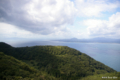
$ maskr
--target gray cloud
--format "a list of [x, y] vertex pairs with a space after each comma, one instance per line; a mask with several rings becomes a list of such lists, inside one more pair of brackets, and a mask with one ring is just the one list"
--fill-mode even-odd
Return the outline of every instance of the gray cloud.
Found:
[[[60, 27], [65, 24], [72, 24], [73, 22], [74, 16], [75, 18], [75, 13], [76, 9], [74, 7], [73, 3], [67, 0], [65, 1], [63, 0], [58, 1], [60, 0], [50, 0], [47, 2], [40, 0], [34, 0], [36, 1], [32, 0], [31, 1], [29, 0], [0, 0], [0, 22], [3, 22], [8, 23], [14, 25], [15, 25], [20, 28], [30, 31], [34, 33], [38, 33], [46, 35], [46, 34], [50, 34], [55, 32], [54, 27]], [[59, 3], [61, 4], [59, 5], [58, 3]], [[61, 1], [61, 3], [60, 2]]]

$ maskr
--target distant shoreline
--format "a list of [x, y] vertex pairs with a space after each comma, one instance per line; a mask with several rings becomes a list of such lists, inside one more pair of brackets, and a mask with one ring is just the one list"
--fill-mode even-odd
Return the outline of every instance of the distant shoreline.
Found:
[[113, 42], [115, 43], [109, 42], [79, 42], [75, 41], [77, 42], [73, 41], [60, 41], [54, 40], [57, 42], [68, 42], [81, 43], [97, 43], [102, 44], [100, 43], [105, 44], [120, 44], [120, 43], [117, 43]]

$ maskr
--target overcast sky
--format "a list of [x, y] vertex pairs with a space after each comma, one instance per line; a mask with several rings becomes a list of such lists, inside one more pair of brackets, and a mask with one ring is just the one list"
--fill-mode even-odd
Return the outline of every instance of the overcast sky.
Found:
[[0, 0], [0, 41], [7, 41], [34, 40], [42, 40], [61, 39], [76, 38], [80, 39], [87, 38], [104, 37], [109, 38], [120, 38], [120, 0]]

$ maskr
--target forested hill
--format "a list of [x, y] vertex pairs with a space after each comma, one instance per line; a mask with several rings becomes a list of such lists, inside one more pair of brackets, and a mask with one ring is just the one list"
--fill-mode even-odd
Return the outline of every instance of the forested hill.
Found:
[[[37, 70], [37, 73], [41, 72], [45, 73], [43, 75], [43, 80], [47, 78], [50, 78], [48, 79], [53, 80], [53, 76], [55, 80], [57, 79], [60, 80], [74, 80], [79, 79], [86, 76], [99, 74], [106, 73], [116, 72], [116, 71], [109, 67], [97, 61], [85, 54], [72, 48], [70, 48], [66, 46], [39, 46], [27, 47], [23, 47], [15, 48], [5, 43], [1, 42], [0, 43], [0, 52], [2, 52], [7, 55], [12, 56], [21, 61], [24, 62], [36, 70]], [[15, 74], [13, 71], [14, 75], [8, 75], [10, 76], [14, 76]], [[11, 64], [5, 64], [9, 66]], [[2, 72], [3, 73], [4, 73], [5, 68]], [[0, 76], [3, 75], [3, 74], [0, 74]], [[34, 74], [32, 73], [28, 72], [31, 74]], [[19, 76], [23, 77], [22, 75]], [[0, 59], [1, 61], [1, 57]], [[37, 77], [36, 75], [35, 77]]]

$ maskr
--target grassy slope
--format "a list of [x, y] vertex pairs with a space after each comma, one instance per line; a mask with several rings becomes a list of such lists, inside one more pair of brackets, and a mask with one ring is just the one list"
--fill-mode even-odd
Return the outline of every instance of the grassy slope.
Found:
[[[116, 71], [101, 63], [88, 56], [87, 55], [80, 52], [74, 49], [70, 48], [66, 46], [40, 46], [28, 47], [14, 48], [9, 45], [8, 45], [4, 43], [0, 43], [0, 51], [1, 51], [8, 55], [14, 56], [16, 58], [25, 62], [31, 66], [35, 68], [40, 71], [42, 71], [45, 76], [51, 79], [51, 75], [52, 76], [57, 79], [66, 80], [73, 80], [90, 75], [94, 75], [103, 73], [112, 72], [116, 72]], [[4, 46], [6, 47], [1, 47]]]

